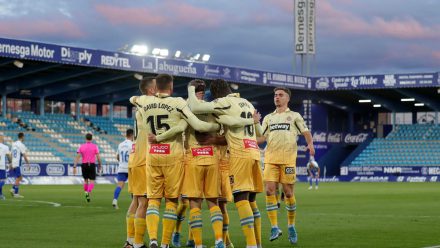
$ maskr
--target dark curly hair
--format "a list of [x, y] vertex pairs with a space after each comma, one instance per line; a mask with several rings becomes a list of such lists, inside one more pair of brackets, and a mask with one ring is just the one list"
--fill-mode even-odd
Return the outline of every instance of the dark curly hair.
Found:
[[232, 92], [229, 85], [225, 80], [221, 79], [216, 79], [211, 82], [210, 88], [211, 94], [214, 99], [216, 99], [227, 96], [227, 95], [232, 93]]

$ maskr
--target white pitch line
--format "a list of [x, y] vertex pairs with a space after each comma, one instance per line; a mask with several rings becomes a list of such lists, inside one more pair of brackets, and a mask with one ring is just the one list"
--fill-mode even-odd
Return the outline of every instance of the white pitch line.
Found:
[[64, 205], [61, 207], [70, 208], [94, 208], [101, 209], [104, 207], [96, 206], [64, 206]]
[[440, 248], [440, 245], [435, 245], [437, 246], [424, 247], [422, 248]]
[[38, 206], [40, 205], [32, 204], [24, 204], [16, 205], [18, 204], [13, 204], [13, 202], [31, 202], [35, 203], [46, 204], [50, 205], [54, 207], [73, 208], [89, 208], [102, 209], [105, 207], [97, 206], [79, 206], [67, 205], [63, 205], [59, 203], [46, 201], [42, 201], [22, 200], [13, 200], [11, 201], [0, 201], [0, 205], [18, 206], [23, 207], [33, 207]]
[[14, 201], [28, 202], [32, 202], [46, 204], [52, 205], [54, 207], [61, 207], [61, 204], [59, 203], [46, 201], [42, 201], [26, 200], [16, 200]]
[[[301, 213], [304, 215], [309, 215], [326, 216], [330, 215], [335, 216], [339, 216], [362, 217], [377, 217], [384, 218], [382, 217], [389, 218], [440, 218], [440, 216], [429, 216], [423, 215], [417, 216], [411, 215], [413, 216], [405, 215], [380, 215], [366, 214], [362, 214], [342, 213]], [[439, 246], [435, 248], [440, 248], [440, 246]]]

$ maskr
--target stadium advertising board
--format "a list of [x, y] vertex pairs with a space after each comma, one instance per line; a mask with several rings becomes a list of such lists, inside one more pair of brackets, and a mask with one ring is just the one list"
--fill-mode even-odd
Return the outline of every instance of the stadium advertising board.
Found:
[[315, 24], [316, 14], [315, 16], [316, 11], [316, 7], [315, 0], [308, 0], [307, 3], [307, 53], [310, 54], [315, 54]]
[[[283, 86], [295, 89], [340, 90], [346, 90], [376, 88], [430, 87], [440, 85], [438, 73], [400, 74], [352, 76], [318, 77], [313, 78], [290, 74], [270, 72], [202, 63], [200, 62], [151, 56], [141, 56], [119, 52], [113, 52], [98, 50], [25, 41], [10, 39], [0, 38], [0, 56], [26, 60], [35, 60], [55, 63], [94, 67], [148, 73], [168, 73], [173, 75], [194, 78], [211, 79], [220, 78], [226, 80], [240, 83], [273, 86]], [[300, 0], [296, 2], [303, 2], [306, 6], [306, 0]], [[304, 37], [307, 36], [308, 31], [304, 30]], [[303, 47], [306, 52], [305, 37]]]
[[359, 166], [341, 167], [340, 173], [342, 181], [363, 182], [382, 182], [380, 181], [389, 182], [435, 182], [440, 181], [440, 163], [439, 166], [378, 166]]
[[369, 133], [333, 133], [329, 133], [321, 131], [313, 131], [312, 134], [313, 139], [315, 143], [336, 143], [355, 144], [359, 144], [364, 142], [373, 134]]
[[306, 25], [307, 21], [307, 0], [295, 0], [295, 27], [294, 25], [295, 31], [295, 53], [298, 54], [306, 54], [307, 52], [307, 29]]
[[[0, 56], [21, 59], [26, 59], [65, 64], [123, 70], [136, 72], [157, 73], [168, 73], [173, 75], [193, 78], [214, 79], [220, 78], [229, 81], [241, 83], [263, 85], [284, 86], [297, 89], [311, 89], [311, 79], [297, 75], [268, 72], [254, 70], [202, 63], [197, 61], [183, 60], [151, 56], [140, 56], [119, 52], [114, 52], [57, 45], [0, 38]], [[269, 76], [270, 80], [266, 80]]]
[[345, 76], [325, 77], [316, 77], [312, 79], [313, 83], [313, 88], [317, 90], [344, 90], [367, 89], [395, 88], [416, 87], [432, 87], [437, 85], [438, 73], [418, 73], [416, 74], [398, 74], [376, 75]]
[[[20, 167], [22, 175], [25, 176], [73, 176], [73, 166], [69, 164], [54, 163], [52, 164], [40, 163], [42, 164], [31, 163], [33, 164], [25, 165]], [[117, 174], [118, 165], [103, 165], [102, 171], [102, 175], [106, 176], [115, 175]], [[76, 175], [81, 175], [81, 170], [79, 166]]]

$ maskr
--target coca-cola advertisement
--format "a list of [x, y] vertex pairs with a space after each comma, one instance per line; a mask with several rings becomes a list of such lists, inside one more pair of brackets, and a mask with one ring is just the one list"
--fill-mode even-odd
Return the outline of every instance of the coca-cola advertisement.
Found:
[[344, 141], [344, 143], [351, 144], [358, 144], [362, 143], [366, 141], [370, 134], [368, 133], [363, 133], [353, 134], [347, 133], [349, 134], [345, 134]]

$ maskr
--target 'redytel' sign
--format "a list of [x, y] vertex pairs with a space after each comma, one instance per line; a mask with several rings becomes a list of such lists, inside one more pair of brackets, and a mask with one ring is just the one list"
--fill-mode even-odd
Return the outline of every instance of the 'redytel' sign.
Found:
[[209, 64], [190, 60], [176, 59], [152, 56], [141, 56], [120, 52], [113, 52], [57, 45], [0, 38], [0, 56], [22, 59], [26, 59], [42, 61], [54, 63], [68, 64], [113, 69], [137, 72], [158, 73], [167, 73], [172, 75], [192, 78], [213, 79], [222, 79], [239, 83], [276, 86], [282, 86], [297, 89], [311, 89], [312, 85], [311, 79], [297, 75], [270, 72], [241, 68]]
[[[33, 42], [10, 39], [0, 38], [0, 56], [24, 60], [33, 60], [64, 64], [68, 64], [137, 72], [156, 73], [167, 73], [183, 77], [207, 79], [214, 79], [218, 78], [239, 83], [261, 85], [276, 87], [281, 86], [296, 89], [339, 90], [418, 87], [432, 87], [440, 85], [439, 74], [435, 73], [396, 74], [376, 75], [339, 76], [329, 77], [307, 77], [285, 73], [271, 72], [217, 65], [185, 60], [150, 56], [141, 56], [119, 52], [113, 52], [98, 50]], [[305, 37], [302, 46], [306, 50]], [[306, 25], [303, 36], [307, 36]], [[298, 0], [300, 4], [306, 0]]]

